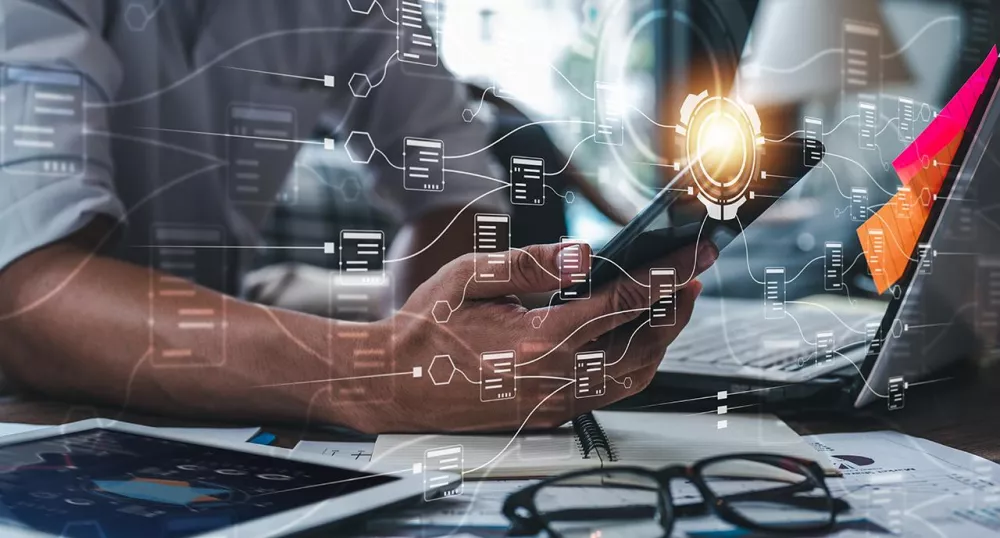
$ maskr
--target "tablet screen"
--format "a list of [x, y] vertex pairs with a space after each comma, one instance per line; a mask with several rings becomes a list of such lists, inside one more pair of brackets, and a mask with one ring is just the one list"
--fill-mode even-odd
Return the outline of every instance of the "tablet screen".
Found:
[[30, 529], [68, 538], [106, 538], [130, 537], [184, 538], [246, 522], [398, 480], [397, 478], [305, 463], [117, 431], [96, 429], [0, 447], [0, 536], [4, 527]]

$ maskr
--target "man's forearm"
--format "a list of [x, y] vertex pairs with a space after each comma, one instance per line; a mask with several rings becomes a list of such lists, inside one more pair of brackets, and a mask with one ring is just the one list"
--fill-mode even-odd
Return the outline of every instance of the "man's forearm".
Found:
[[[0, 274], [0, 362], [7, 377], [18, 385], [64, 399], [91, 401], [149, 411], [219, 419], [295, 421], [316, 420], [351, 425], [360, 409], [333, 409], [329, 396], [321, 394], [322, 384], [311, 387], [294, 386], [262, 389], [261, 385], [338, 376], [333, 365], [344, 361], [330, 361], [328, 343], [329, 322], [320, 318], [264, 308], [222, 296], [199, 287], [199, 299], [225, 305], [224, 322], [212, 330], [181, 331], [168, 308], [152, 307], [151, 280], [171, 276], [92, 254], [73, 244], [51, 246], [21, 259]], [[163, 364], [164, 348], [184, 348], [170, 364]]]

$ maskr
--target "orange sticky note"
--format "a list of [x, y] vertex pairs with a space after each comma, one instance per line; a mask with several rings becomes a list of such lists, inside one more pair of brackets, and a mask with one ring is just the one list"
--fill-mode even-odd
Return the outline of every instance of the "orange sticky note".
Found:
[[876, 287], [881, 294], [887, 292], [903, 275], [930, 215], [930, 209], [953, 165], [959, 147], [970, 128], [969, 123], [977, 104], [982, 98], [992, 74], [997, 65], [997, 48], [994, 47], [988, 57], [928, 127], [892, 164], [904, 187], [892, 197], [890, 201], [863, 224], [857, 232]]

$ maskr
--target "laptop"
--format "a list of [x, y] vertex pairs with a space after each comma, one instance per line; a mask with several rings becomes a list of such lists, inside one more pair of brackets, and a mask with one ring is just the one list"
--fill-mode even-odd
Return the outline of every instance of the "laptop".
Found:
[[[998, 73], [994, 71], [972, 114], [963, 139], [937, 197], [930, 200], [930, 213], [914, 252], [910, 254], [901, 278], [892, 286], [886, 300], [851, 299], [830, 295], [791, 301], [700, 298], [691, 323], [669, 347], [650, 390], [661, 406], [686, 399], [726, 398], [731, 409], [739, 395], [748, 401], [782, 406], [859, 408], [879, 401], [890, 409], [903, 408], [908, 387], [937, 380], [933, 376], [949, 365], [996, 345], [996, 334], [1000, 332], [1000, 309], [991, 308], [994, 301], [1000, 306], [1000, 258], [981, 253], [984, 248], [991, 248], [988, 241], [977, 241], [969, 221], [976, 218], [975, 192], [981, 183], [1000, 175], [993, 136], [1000, 127], [1000, 106], [996, 105]], [[780, 268], [781, 260], [775, 260], [776, 267], [753, 277], [766, 287], [787, 277]], [[868, 264], [863, 255], [852, 263]]]

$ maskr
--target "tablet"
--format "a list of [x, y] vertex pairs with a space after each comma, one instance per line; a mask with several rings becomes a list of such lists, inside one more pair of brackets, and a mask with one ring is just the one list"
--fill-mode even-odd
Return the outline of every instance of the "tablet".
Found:
[[[372, 511], [424, 497], [424, 480], [411, 469], [386, 469], [332, 465], [322, 456], [296, 454], [289, 450], [252, 444], [238, 445], [189, 440], [139, 425], [96, 419], [0, 438], [0, 535], [9, 537], [121, 538], [125, 537], [194, 538], [249, 536], [260, 537], [283, 536], [353, 518]], [[452, 474], [446, 479], [436, 477], [432, 495], [453, 489], [461, 478]]]
[[[791, 138], [779, 143], [769, 143], [754, 176], [739, 193], [740, 201], [737, 209], [728, 209], [712, 216], [703, 200], [713, 194], [704, 192], [705, 186], [699, 185], [695, 165], [682, 169], [654, 199], [595, 255], [588, 279], [561, 291], [558, 302], [588, 297], [591, 288], [597, 288], [622, 277], [622, 270], [631, 272], [653, 264], [683, 247], [710, 240], [721, 250], [736, 238], [779, 199], [790, 191], [824, 157], [825, 149], [817, 141]], [[688, 275], [677, 275], [678, 282], [686, 281]]]

